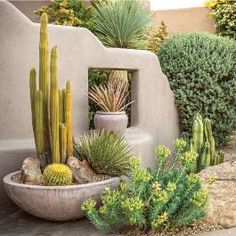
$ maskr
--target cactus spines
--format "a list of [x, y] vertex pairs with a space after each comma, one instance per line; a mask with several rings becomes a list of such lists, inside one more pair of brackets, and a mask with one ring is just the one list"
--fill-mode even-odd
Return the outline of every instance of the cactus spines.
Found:
[[54, 163], [60, 163], [60, 151], [59, 130], [59, 94], [57, 82], [57, 48], [53, 46], [51, 53], [51, 75], [50, 96], [50, 113], [51, 133], [51, 143], [52, 151], [51, 149], [52, 155], [52, 159]]
[[60, 124], [63, 123], [64, 123], [64, 103], [63, 94], [62, 90], [59, 90], [59, 120]]
[[204, 134], [203, 131], [204, 127], [203, 126], [202, 116], [201, 115], [197, 113], [194, 119], [193, 124], [193, 147], [194, 151], [198, 152], [197, 153], [201, 151], [201, 147], [203, 143]]
[[71, 185], [72, 183], [72, 172], [68, 166], [63, 164], [57, 163], [53, 164], [51, 164], [46, 167], [43, 173], [43, 179], [45, 184], [51, 186], [56, 186]]
[[73, 155], [73, 148], [72, 131], [72, 105], [71, 90], [71, 86], [70, 81], [67, 81], [66, 85], [65, 100], [65, 105], [64, 109], [65, 115], [65, 120], [64, 120], [67, 127], [67, 155], [68, 157]]
[[35, 135], [35, 96], [37, 88], [36, 81], [36, 71], [33, 67], [33, 69], [31, 69], [30, 74], [29, 80], [31, 81], [29, 81], [30, 87], [30, 96], [31, 108], [32, 120], [32, 124], [34, 133]]
[[44, 165], [46, 161], [45, 158], [44, 136], [43, 135], [43, 99], [42, 92], [39, 90], [37, 90], [35, 94], [35, 134], [35, 143], [38, 156], [42, 165]]
[[212, 133], [211, 125], [211, 121], [209, 119], [205, 118], [204, 121], [204, 128], [205, 138], [208, 143], [209, 141], [210, 146], [211, 158], [211, 165], [214, 165], [215, 160], [213, 160], [217, 157], [215, 147], [215, 140]]
[[209, 166], [210, 166], [211, 162], [211, 158], [210, 143], [208, 142], [207, 141], [204, 145], [203, 151], [201, 155], [199, 157], [198, 163], [199, 161], [198, 167], [198, 171], [200, 171], [205, 168]]
[[49, 129], [48, 108], [49, 83], [49, 60], [48, 39], [48, 17], [46, 13], [45, 13], [41, 15], [40, 24], [40, 31], [39, 52], [39, 88], [42, 92], [43, 98], [43, 110], [44, 110], [43, 114], [44, 132], [45, 152], [48, 156], [50, 153], [50, 142]]
[[65, 163], [64, 164], [66, 163], [67, 155], [67, 126], [66, 128], [65, 124], [60, 124], [60, 149], [61, 159], [61, 163]]

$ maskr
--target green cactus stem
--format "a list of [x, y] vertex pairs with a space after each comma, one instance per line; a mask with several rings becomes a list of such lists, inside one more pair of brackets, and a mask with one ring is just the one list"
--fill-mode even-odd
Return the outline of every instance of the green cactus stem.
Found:
[[39, 89], [35, 94], [35, 143], [38, 157], [40, 160], [41, 166], [43, 166], [46, 164], [45, 153], [44, 141], [43, 130], [43, 96], [41, 91]]
[[71, 86], [70, 81], [67, 81], [66, 85], [65, 100], [64, 115], [65, 113], [65, 123], [67, 127], [67, 155], [68, 157], [73, 155], [73, 148], [72, 131], [72, 101], [71, 90]]
[[57, 47], [53, 47], [51, 53], [51, 65], [50, 70], [51, 68], [51, 72], [50, 99], [50, 114], [51, 134], [51, 145], [52, 151], [51, 149], [52, 155], [52, 159], [54, 163], [60, 163], [60, 151], [59, 130], [59, 96], [57, 80]]
[[193, 124], [193, 128], [192, 132], [193, 136], [193, 148], [197, 153], [201, 151], [201, 148], [203, 144], [204, 135], [203, 128], [204, 130], [203, 124], [202, 117], [201, 115], [197, 113], [194, 119]]
[[210, 145], [207, 141], [204, 145], [204, 149], [203, 150], [202, 155], [200, 155], [198, 167], [198, 172], [207, 167], [210, 166], [211, 162], [211, 154]]
[[209, 141], [210, 146], [211, 158], [211, 165], [214, 165], [216, 156], [215, 144], [215, 140], [213, 135], [211, 125], [211, 121], [209, 119], [205, 118], [204, 121], [204, 128], [205, 138], [208, 143]]
[[45, 13], [41, 15], [40, 24], [40, 32], [39, 53], [39, 88], [42, 92], [43, 98], [43, 107], [44, 113], [43, 111], [44, 135], [44, 139], [45, 153], [50, 156], [50, 146], [49, 125], [48, 112], [49, 80], [49, 61], [48, 40], [48, 17], [46, 13]]
[[60, 149], [61, 159], [61, 163], [64, 163], [65, 165], [67, 158], [67, 128], [64, 124], [60, 124]]
[[31, 109], [32, 121], [32, 125], [34, 133], [34, 138], [35, 136], [35, 96], [37, 88], [36, 81], [36, 71], [34, 67], [32, 70], [31, 68], [29, 80], [31, 81], [29, 81], [30, 87], [30, 95]]
[[62, 90], [59, 90], [59, 120], [60, 124], [63, 123], [64, 123], [64, 103], [63, 94]]

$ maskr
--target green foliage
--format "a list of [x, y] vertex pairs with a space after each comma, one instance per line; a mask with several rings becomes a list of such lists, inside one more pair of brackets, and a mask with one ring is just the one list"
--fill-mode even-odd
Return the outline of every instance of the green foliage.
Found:
[[215, 20], [216, 24], [216, 28], [217, 34], [223, 36], [227, 36], [235, 40], [236, 40], [236, 1], [234, 0], [209, 0], [206, 4], [206, 6], [210, 8], [210, 14]]
[[150, 30], [147, 35], [147, 49], [155, 53], [157, 52], [157, 51], [162, 45], [167, 38], [168, 36], [167, 26], [162, 20], [160, 27], [156, 29], [150, 29]]
[[68, 166], [63, 164], [55, 163], [56, 164], [51, 164], [45, 167], [47, 168], [44, 169], [43, 176], [44, 184], [47, 185], [52, 186], [56, 186], [71, 185], [73, 177], [72, 172]]
[[177, 106], [179, 110], [181, 127], [183, 132], [191, 133], [192, 124], [191, 121], [192, 117], [198, 112], [212, 121], [212, 127], [216, 141], [217, 146], [221, 146], [227, 144], [229, 137], [236, 126], [236, 63], [236, 41], [218, 36], [201, 33], [191, 33], [189, 34], [177, 35], [165, 41], [163, 45], [157, 53], [159, 58], [162, 69], [169, 81], [171, 88], [174, 92]]
[[131, 152], [127, 142], [124, 138], [117, 135], [116, 134], [103, 131], [93, 131], [90, 135], [86, 135], [81, 138], [75, 143], [74, 148], [74, 155], [80, 159], [86, 159], [97, 173], [106, 174], [113, 176], [119, 176], [128, 172], [130, 167], [129, 162], [131, 156]]
[[211, 165], [216, 165], [222, 163], [224, 159], [223, 154], [219, 152], [216, 152], [215, 144], [215, 140], [212, 131], [211, 125], [211, 121], [207, 118], [203, 119], [201, 115], [197, 113], [194, 117], [193, 122], [192, 135], [192, 139], [190, 143], [190, 149], [198, 154], [196, 161], [190, 166], [190, 172], [194, 173], [199, 172], [203, 169]]
[[[165, 226], [172, 227], [170, 226], [189, 224], [194, 220], [204, 216], [208, 198], [207, 193], [202, 189], [199, 177], [193, 174], [189, 175], [187, 173], [188, 166], [196, 159], [196, 153], [192, 152], [184, 152], [187, 143], [183, 140], [179, 138], [175, 143], [177, 149], [174, 155], [174, 160], [169, 167], [166, 166], [167, 158], [170, 154], [170, 150], [164, 146], [159, 146], [156, 151], [157, 153], [157, 165], [154, 171], [140, 168], [140, 160], [137, 158], [131, 158], [131, 165], [130, 178], [129, 182], [121, 182], [118, 189], [113, 189], [107, 188], [102, 197], [102, 206], [97, 209], [96, 202], [92, 200], [86, 200], [81, 208], [86, 211], [87, 215], [90, 220], [98, 229], [108, 231], [126, 226], [134, 226], [149, 229], [157, 229]], [[178, 168], [178, 162], [182, 162], [182, 166]]]
[[83, 0], [51, 0], [51, 2], [49, 5], [43, 6], [35, 11], [35, 13], [41, 16], [43, 13], [47, 13], [49, 17], [50, 23], [59, 25], [76, 26], [91, 28], [91, 26], [92, 6], [86, 6], [86, 5]]
[[112, 47], [129, 48], [139, 48], [144, 46], [145, 42], [145, 33], [152, 19], [150, 10], [142, 4], [137, 1], [120, 1], [116, 0], [114, 1], [110, 1], [106, 4], [94, 4], [94, 8], [92, 18], [94, 32], [103, 43], [106, 46]]

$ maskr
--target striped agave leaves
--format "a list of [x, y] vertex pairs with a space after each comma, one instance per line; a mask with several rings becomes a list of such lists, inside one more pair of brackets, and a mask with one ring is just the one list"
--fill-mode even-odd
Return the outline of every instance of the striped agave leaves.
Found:
[[89, 98], [94, 102], [105, 112], [117, 112], [124, 111], [127, 106], [128, 106], [135, 101], [132, 101], [126, 104], [129, 93], [128, 90], [128, 85], [125, 81], [120, 81], [116, 83], [111, 83], [111, 82], [105, 85], [101, 85], [92, 87], [89, 91]]

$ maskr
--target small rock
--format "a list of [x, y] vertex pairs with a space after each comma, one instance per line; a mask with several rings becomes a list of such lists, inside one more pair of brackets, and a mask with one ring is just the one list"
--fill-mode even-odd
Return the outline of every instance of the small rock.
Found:
[[[206, 221], [212, 224], [218, 224], [225, 228], [236, 227], [236, 161], [232, 161], [230, 162], [226, 162], [219, 165], [209, 167], [200, 172], [199, 175], [202, 181], [204, 186], [209, 194], [209, 205], [207, 211]], [[209, 179], [213, 179], [210, 182]]]
[[21, 178], [23, 183], [26, 184], [38, 185], [42, 183], [42, 175], [40, 167], [40, 163], [39, 159], [31, 157], [27, 157], [23, 162], [22, 168], [21, 171]]
[[67, 164], [70, 168], [72, 170], [73, 176], [77, 183], [82, 184], [86, 183], [93, 182], [93, 176], [97, 174], [92, 170], [92, 169], [89, 164], [86, 160], [81, 161], [76, 158], [71, 156], [67, 160]]

